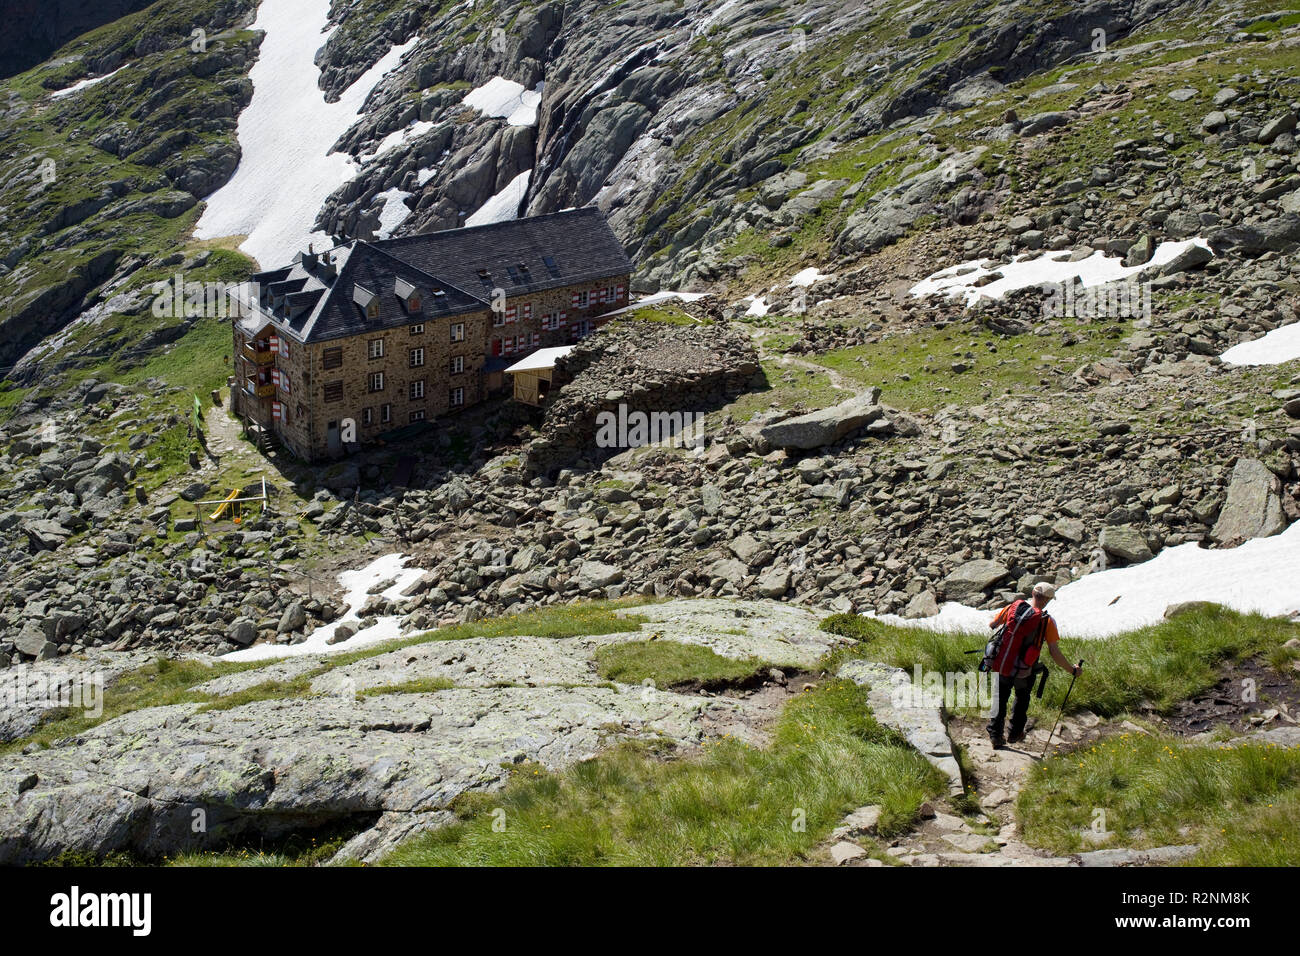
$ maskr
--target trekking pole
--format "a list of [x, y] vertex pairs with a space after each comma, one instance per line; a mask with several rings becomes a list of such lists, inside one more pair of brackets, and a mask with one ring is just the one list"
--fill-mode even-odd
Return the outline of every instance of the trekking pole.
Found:
[[1062, 716], [1070, 694], [1077, 678], [1081, 672], [1084, 661], [1081, 659], [1078, 666], [1078, 670], [1072, 677], [1072, 681], [1068, 688], [1059, 713], [1054, 723], [1041, 757], [1045, 757], [1056, 728]]

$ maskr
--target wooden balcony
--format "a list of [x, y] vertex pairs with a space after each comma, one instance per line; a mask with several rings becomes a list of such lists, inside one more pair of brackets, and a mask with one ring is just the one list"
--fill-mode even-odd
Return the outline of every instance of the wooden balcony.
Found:
[[260, 366], [270, 365], [273, 361], [275, 356], [270, 350], [261, 351], [250, 345], [244, 345], [242, 350], [244, 358]]
[[245, 380], [244, 389], [249, 395], [260, 397], [270, 397], [274, 395], [276, 388], [273, 383], [257, 384], [253, 379]]

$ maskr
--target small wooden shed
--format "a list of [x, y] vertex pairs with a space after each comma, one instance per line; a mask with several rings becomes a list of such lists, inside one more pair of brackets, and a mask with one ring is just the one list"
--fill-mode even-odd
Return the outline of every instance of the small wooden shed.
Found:
[[517, 401], [536, 406], [541, 404], [549, 392], [554, 368], [557, 359], [569, 353], [574, 347], [573, 345], [540, 349], [504, 370], [513, 378], [513, 397]]

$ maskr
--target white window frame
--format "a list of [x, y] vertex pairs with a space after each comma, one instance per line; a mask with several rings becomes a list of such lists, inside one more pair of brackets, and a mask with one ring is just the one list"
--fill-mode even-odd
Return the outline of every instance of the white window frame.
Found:
[[385, 385], [384, 371], [371, 372], [368, 379], [368, 392], [375, 393], [384, 391]]
[[425, 362], [425, 349], [421, 347], [410, 349], [409, 361], [411, 368], [419, 368], [424, 366]]
[[464, 355], [451, 356], [450, 363], [450, 374], [464, 374]]
[[413, 423], [426, 420], [426, 409], [417, 409], [411, 411], [408, 416], [408, 423]]
[[460, 387], [450, 389], [449, 400], [450, 407], [460, 407], [464, 405], [464, 389]]
[[422, 400], [425, 396], [425, 380], [419, 379], [411, 382], [408, 390], [409, 400]]
[[365, 407], [362, 411], [362, 426], [369, 426], [373, 424], [374, 418], [374, 411], [373, 407]]
[[424, 324], [421, 323], [410, 326], [410, 335], [420, 335], [424, 333]]
[[450, 341], [454, 343], [463, 342], [465, 338], [465, 327], [464, 323], [455, 323], [450, 325]]
[[380, 338], [368, 340], [368, 359], [372, 360], [384, 357], [384, 339]]
[[391, 423], [391, 403], [385, 403], [381, 405], [380, 421], [383, 424]]

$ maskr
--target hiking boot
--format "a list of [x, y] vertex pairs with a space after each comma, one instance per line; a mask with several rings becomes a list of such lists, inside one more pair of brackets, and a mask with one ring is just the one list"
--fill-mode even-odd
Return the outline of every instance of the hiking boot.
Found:
[[1025, 739], [1026, 733], [1023, 729], [1019, 731], [1014, 731], [1009, 735], [1008, 740], [1009, 743], [1014, 744], [1021, 742]]
[[1002, 749], [1007, 745], [1003, 737], [999, 735], [989, 734], [990, 741], [993, 749], [998, 750]]

